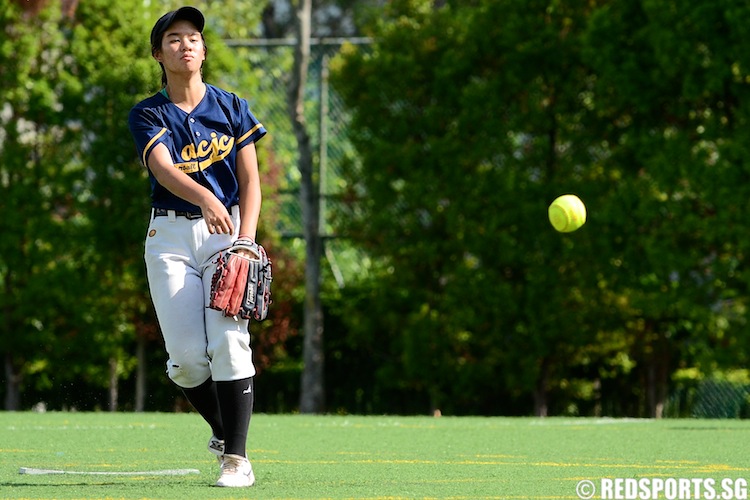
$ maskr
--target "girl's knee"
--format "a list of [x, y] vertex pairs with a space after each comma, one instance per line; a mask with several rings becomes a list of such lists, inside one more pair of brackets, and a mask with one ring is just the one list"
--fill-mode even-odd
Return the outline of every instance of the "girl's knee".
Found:
[[208, 360], [204, 358], [202, 361], [194, 361], [171, 359], [167, 360], [167, 375], [174, 383], [180, 387], [187, 388], [191, 388], [196, 387], [205, 381], [210, 375], [210, 370]]

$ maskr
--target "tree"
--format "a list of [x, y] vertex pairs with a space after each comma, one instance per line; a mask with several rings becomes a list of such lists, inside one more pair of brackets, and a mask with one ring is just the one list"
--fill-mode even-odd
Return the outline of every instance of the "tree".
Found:
[[40, 388], [52, 386], [53, 376], [50, 369], [63, 353], [57, 348], [60, 332], [76, 332], [88, 319], [79, 306], [80, 286], [87, 286], [78, 279], [91, 252], [87, 248], [71, 246], [70, 242], [85, 237], [87, 222], [79, 211], [78, 202], [85, 187], [81, 182], [80, 139], [80, 123], [62, 112], [78, 89], [78, 83], [68, 64], [70, 23], [63, 15], [59, 4], [46, 8], [40, 4], [27, 14], [15, 3], [5, 3], [0, 9], [0, 24], [6, 36], [1, 43], [0, 64], [6, 77], [0, 96], [3, 105], [0, 150], [0, 180], [3, 186], [2, 210], [13, 217], [3, 217], [0, 228], [5, 236], [1, 242], [0, 275], [5, 293], [0, 300], [3, 317], [0, 346], [5, 366], [5, 409], [19, 409], [24, 384]]
[[[407, 0], [393, 2], [373, 29], [376, 42], [371, 51], [348, 50], [337, 63], [334, 82], [353, 111], [352, 136], [363, 161], [349, 176], [352, 209], [343, 227], [376, 259], [367, 312], [379, 312], [365, 321], [358, 309], [347, 309], [351, 326], [384, 344], [382, 355], [399, 359], [378, 369], [380, 385], [396, 393], [407, 393], [424, 408], [511, 413], [526, 405], [537, 415], [581, 411], [587, 404], [617, 414], [661, 416], [672, 371], [696, 360], [688, 345], [719, 346], [715, 341], [740, 324], [735, 291], [726, 290], [728, 266], [740, 264], [742, 252], [728, 243], [726, 230], [716, 228], [717, 214], [741, 214], [742, 187], [723, 197], [714, 189], [746, 169], [737, 145], [745, 142], [741, 126], [744, 89], [740, 82], [742, 54], [723, 38], [741, 39], [742, 29], [729, 19], [742, 18], [744, 10], [708, 2], [665, 8], [652, 2], [592, 2], [574, 5], [544, 1], [445, 3]], [[567, 236], [552, 232], [546, 220], [546, 204], [565, 191], [578, 194], [589, 204], [591, 219], [583, 229]]]
[[[731, 226], [741, 233], [745, 221], [727, 222], [746, 206], [744, 188], [726, 190], [726, 185], [736, 186], [748, 165], [737, 153], [746, 148], [744, 118], [748, 92], [737, 73], [745, 57], [744, 28], [734, 20], [749, 15], [747, 9], [709, 2], [663, 5], [645, 1], [633, 3], [619, 2], [601, 7], [591, 18], [585, 55], [597, 77], [592, 92], [592, 126], [599, 130], [608, 148], [608, 166], [619, 182], [611, 185], [606, 214], [613, 244], [607, 251], [621, 272], [611, 273], [606, 286], [618, 295], [628, 336], [634, 340], [631, 353], [638, 363], [635, 371], [645, 394], [647, 415], [662, 416], [672, 370], [696, 363], [710, 373], [725, 356], [723, 340], [733, 328], [741, 328], [744, 303], [734, 298], [745, 294], [746, 284], [735, 281], [733, 267], [741, 263], [744, 253], [725, 229]], [[743, 359], [747, 354], [737, 350], [730, 365]], [[617, 235], [638, 235], [627, 242]], [[706, 351], [696, 358], [698, 344]]]
[[[12, 194], [2, 201], [6, 209], [19, 212], [20, 218], [8, 222], [8, 234], [18, 234], [18, 241], [7, 237], [0, 265], [0, 278], [7, 293], [0, 300], [4, 313], [2, 348], [5, 363], [7, 407], [22, 406], [21, 396], [44, 399], [51, 407], [145, 409], [147, 404], [163, 411], [180, 405], [170, 401], [175, 392], [163, 375], [163, 348], [147, 289], [142, 259], [142, 244], [149, 213], [148, 178], [136, 155], [127, 126], [127, 112], [140, 99], [159, 90], [159, 70], [149, 51], [148, 36], [153, 21], [170, 6], [154, 5], [145, 14], [137, 0], [131, 7], [93, 0], [72, 9], [76, 2], [19, 2], [34, 9], [27, 17], [14, 5], [3, 6], [3, 27], [9, 34], [0, 57], [3, 74], [10, 75], [2, 92], [5, 104], [2, 121], [3, 185]], [[264, 189], [264, 211], [259, 236], [273, 253], [275, 270], [273, 319], [253, 327], [259, 372], [273, 365], [277, 358], [290, 365], [284, 341], [295, 335], [294, 290], [300, 280], [293, 255], [281, 248], [274, 224], [279, 215], [273, 195], [282, 179], [279, 155], [274, 152], [274, 131], [259, 145]], [[276, 122], [264, 105], [267, 98], [259, 90], [264, 82], [260, 71], [250, 67], [250, 58], [227, 48], [222, 39], [232, 34], [246, 36], [248, 27], [256, 26], [263, 4], [238, 0], [211, 7], [211, 1], [200, 4], [207, 14], [206, 38], [211, 52], [204, 68], [206, 79], [246, 97], [268, 123]], [[19, 304], [44, 294], [46, 309], [42, 312], [19, 309]], [[34, 335], [19, 336], [12, 333], [29, 330], [25, 323], [33, 325]], [[25, 259], [40, 263], [38, 269], [20, 265]], [[47, 128], [55, 133], [32, 134], [34, 128]], [[17, 242], [29, 241], [29, 249]], [[26, 115], [40, 121], [37, 126]]]
[[[10, 36], [5, 40], [0, 57], [3, 73], [9, 75], [3, 90], [3, 185], [9, 189], [3, 208], [18, 215], [4, 223], [7, 237], [0, 265], [0, 277], [7, 292], [2, 298], [4, 315], [2, 345], [6, 376], [6, 409], [18, 409], [24, 380], [33, 382], [32, 390], [55, 394], [52, 405], [118, 408], [118, 385], [138, 368], [138, 399], [134, 406], [142, 409], [145, 396], [145, 342], [159, 342], [146, 285], [142, 259], [142, 241], [149, 214], [148, 183], [145, 169], [139, 165], [127, 125], [127, 113], [138, 99], [158, 91], [159, 69], [150, 56], [148, 40], [152, 16], [136, 16], [143, 4], [133, 0], [130, 6], [95, 0], [79, 4], [39, 1], [27, 15], [13, 4], [2, 6], [2, 27]], [[212, 46], [212, 60], [206, 72], [234, 68], [227, 75], [236, 79], [241, 66], [230, 60], [231, 56], [218, 42]], [[58, 390], [71, 380], [80, 387], [75, 393]], [[107, 387], [107, 400], [96, 402], [98, 389]], [[136, 339], [139, 346], [137, 358], [132, 347]]]
[[294, 63], [289, 85], [289, 112], [298, 146], [298, 164], [301, 176], [300, 195], [303, 219], [303, 229], [306, 246], [305, 279], [303, 371], [301, 381], [300, 411], [304, 413], [322, 412], [324, 403], [323, 358], [323, 328], [322, 307], [320, 299], [320, 265], [322, 253], [322, 244], [319, 226], [319, 202], [313, 170], [313, 159], [310, 137], [306, 127], [304, 100], [310, 56], [311, 0], [300, 0], [296, 6], [297, 24]]

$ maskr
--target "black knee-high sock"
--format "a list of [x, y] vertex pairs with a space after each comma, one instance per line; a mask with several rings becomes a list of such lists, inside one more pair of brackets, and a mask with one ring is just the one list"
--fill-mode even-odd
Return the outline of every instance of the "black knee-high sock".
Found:
[[218, 394], [222, 420], [224, 426], [225, 440], [225, 453], [246, 456], [246, 445], [249, 425], [252, 414], [254, 400], [253, 377], [237, 381], [215, 382]]
[[183, 392], [188, 400], [192, 405], [210, 426], [214, 435], [219, 439], [224, 439], [225, 435], [216, 384], [210, 377], [206, 382], [194, 388], [187, 389], [182, 387]]

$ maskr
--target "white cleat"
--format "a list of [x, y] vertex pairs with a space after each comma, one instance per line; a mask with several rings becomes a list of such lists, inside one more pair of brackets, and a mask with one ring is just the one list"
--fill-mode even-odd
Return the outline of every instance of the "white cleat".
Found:
[[217, 456], [217, 460], [221, 465], [222, 457], [224, 454], [225, 445], [224, 440], [219, 439], [212, 435], [208, 443], [208, 451]]
[[248, 487], [253, 485], [255, 481], [255, 477], [250, 463], [247, 458], [237, 455], [227, 454], [223, 456], [221, 467], [222, 473], [215, 486], [224, 487]]

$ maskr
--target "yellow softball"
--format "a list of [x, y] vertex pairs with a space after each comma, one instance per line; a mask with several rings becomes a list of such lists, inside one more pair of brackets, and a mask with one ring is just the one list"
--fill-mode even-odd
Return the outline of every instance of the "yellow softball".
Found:
[[548, 214], [550, 222], [555, 230], [566, 233], [574, 231], [580, 228], [586, 221], [586, 208], [582, 201], [575, 195], [571, 194], [566, 194], [555, 199], [549, 207]]

